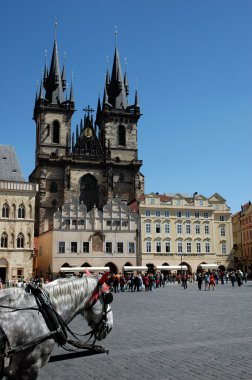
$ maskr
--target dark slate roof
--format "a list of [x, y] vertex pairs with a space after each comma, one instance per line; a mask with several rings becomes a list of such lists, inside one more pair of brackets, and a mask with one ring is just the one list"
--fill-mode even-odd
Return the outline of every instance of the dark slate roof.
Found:
[[0, 180], [4, 180], [21, 182], [25, 182], [19, 163], [17, 159], [16, 154], [14, 147], [10, 146], [0, 145]]

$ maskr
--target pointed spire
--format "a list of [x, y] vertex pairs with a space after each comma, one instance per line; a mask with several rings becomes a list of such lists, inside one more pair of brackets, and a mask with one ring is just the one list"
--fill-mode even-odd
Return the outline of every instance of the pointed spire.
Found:
[[48, 77], [48, 73], [47, 60], [47, 50], [45, 50], [45, 63], [44, 70], [44, 74], [43, 83], [45, 87], [47, 82]]
[[50, 70], [45, 84], [46, 94], [46, 99], [47, 99], [49, 103], [56, 104], [61, 104], [64, 100], [62, 82], [60, 72], [60, 66], [59, 61], [57, 44], [56, 35], [56, 30], [57, 24], [55, 21], [55, 35], [53, 51], [51, 61]]
[[83, 121], [81, 118], [80, 123], [80, 135], [82, 133], [83, 127]]
[[125, 66], [124, 81], [125, 91], [127, 97], [129, 94], [129, 86], [128, 81], [126, 68], [127, 66], [127, 58], [124, 59]]
[[79, 127], [77, 123], [76, 128], [76, 143], [78, 141], [79, 135]]
[[113, 64], [111, 78], [108, 90], [108, 102], [116, 109], [124, 109], [128, 106], [126, 93], [121, 69], [120, 60], [119, 54], [117, 46], [117, 29], [116, 32], [116, 45]]
[[136, 108], [140, 108], [139, 105], [138, 96], [138, 92], [136, 89], [135, 94], [135, 101], [134, 105]]
[[65, 69], [65, 65], [63, 65], [62, 73], [61, 75], [62, 85], [63, 91], [65, 91], [67, 86], [66, 79]]
[[108, 104], [108, 97], [107, 93], [106, 86], [104, 87], [103, 102], [103, 106], [107, 104]]

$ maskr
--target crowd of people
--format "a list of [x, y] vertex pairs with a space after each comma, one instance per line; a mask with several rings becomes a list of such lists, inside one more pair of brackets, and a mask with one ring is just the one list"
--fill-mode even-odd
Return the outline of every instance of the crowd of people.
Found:
[[[138, 292], [143, 290], [148, 291], [153, 291], [156, 289], [163, 287], [167, 284], [180, 284], [185, 289], [187, 289], [188, 283], [197, 283], [199, 290], [214, 290], [216, 285], [220, 284], [223, 285], [231, 282], [233, 288], [236, 283], [239, 288], [245, 282], [247, 282], [248, 277], [247, 273], [243, 273], [240, 269], [236, 271], [227, 272], [221, 271], [217, 271], [199, 272], [195, 274], [190, 274], [186, 272], [175, 274], [165, 274], [161, 272], [153, 273], [136, 274], [132, 273], [122, 274], [123, 273], [115, 274], [110, 274], [107, 281], [111, 292], [116, 293], [128, 291], [131, 292]], [[0, 290], [9, 287], [25, 287], [27, 282], [32, 282], [36, 284], [42, 285], [43, 283], [47, 283], [53, 280], [53, 278], [48, 277], [44, 279], [42, 275], [40, 276], [36, 276], [28, 281], [20, 278], [18, 281], [7, 281], [4, 283], [0, 278]]]
[[247, 281], [248, 275], [239, 270], [230, 272], [218, 271], [201, 272], [194, 274], [183, 273], [173, 274], [166, 274], [158, 272], [155, 274], [147, 274], [149, 273], [141, 274], [136, 274], [130, 273], [125, 275], [121, 273], [115, 275], [111, 274], [108, 279], [108, 284], [112, 292], [117, 293], [126, 291], [133, 292], [144, 290], [147, 291], [151, 291], [165, 286], [165, 284], [180, 284], [185, 289], [187, 289], [188, 283], [198, 283], [198, 290], [214, 290], [216, 285], [220, 284], [222, 285], [226, 284], [230, 281], [233, 288], [237, 282], [238, 287]]

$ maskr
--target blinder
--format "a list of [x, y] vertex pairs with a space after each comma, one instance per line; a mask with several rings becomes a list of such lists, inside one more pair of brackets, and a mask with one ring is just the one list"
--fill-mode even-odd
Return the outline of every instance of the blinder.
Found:
[[111, 292], [105, 293], [103, 291], [102, 296], [102, 297], [104, 305], [108, 305], [108, 304], [112, 303], [113, 299], [113, 294]]

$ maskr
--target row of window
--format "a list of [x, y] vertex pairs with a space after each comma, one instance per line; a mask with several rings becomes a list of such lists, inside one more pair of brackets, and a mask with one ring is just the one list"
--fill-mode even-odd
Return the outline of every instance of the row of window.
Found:
[[[182, 234], [183, 232], [183, 228], [182, 224], [176, 224], [176, 230], [177, 234]], [[192, 228], [191, 224], [186, 224], [185, 227], [185, 233], [187, 234], [191, 234], [192, 232]], [[201, 234], [201, 225], [199, 224], [195, 224], [194, 227], [195, 234]], [[164, 227], [164, 233], [166, 234], [170, 234], [170, 224], [165, 222]], [[145, 230], [146, 234], [151, 233], [151, 223], [146, 223], [145, 226]], [[160, 223], [156, 223], [155, 226], [155, 232], [160, 234], [162, 232]], [[220, 236], [222, 237], [226, 236], [226, 230], [225, 226], [221, 226], [220, 229]], [[204, 226], [204, 232], [207, 236], [210, 232], [209, 225], [207, 224], [205, 225]]]
[[[24, 248], [25, 244], [25, 239], [23, 233], [19, 232], [15, 239], [15, 234], [11, 234], [11, 238], [9, 242], [8, 234], [5, 232], [4, 231], [1, 235], [1, 248]], [[27, 239], [28, 243], [28, 247], [31, 248], [31, 236], [29, 233]]]
[[[189, 211], [185, 211], [184, 213], [181, 211], [176, 211], [175, 215], [176, 215], [177, 218], [185, 217], [188, 218], [192, 217], [194, 215], [195, 218], [200, 218], [202, 215], [206, 220], [210, 216], [208, 212], [200, 213], [201, 212], [196, 212], [192, 213]], [[164, 210], [166, 211], [161, 212], [160, 210], [156, 210], [152, 212], [150, 211], [152, 210], [146, 210], [145, 212], [145, 216], [148, 217], [152, 216], [161, 217], [161, 216], [166, 217], [170, 217], [171, 214], [170, 211]], [[219, 220], [221, 221], [225, 221], [225, 217], [224, 215], [220, 215]]]
[[[122, 242], [118, 242], [113, 246], [112, 242], [106, 242], [104, 247], [106, 253], [113, 253], [111, 252], [118, 253], [124, 253], [124, 248], [125, 250], [124, 243]], [[58, 244], [58, 252], [61, 253], [65, 253], [66, 251], [66, 242], [62, 241], [61, 240]], [[78, 242], [71, 242], [70, 245], [70, 252], [73, 253], [77, 253], [81, 251], [79, 250], [78, 252]], [[82, 245], [82, 252], [85, 253], [90, 253], [90, 243], [88, 242], [83, 242]], [[128, 242], [127, 247], [127, 252], [130, 253], [135, 253], [135, 242]]]
[[[2, 207], [2, 218], [16, 218], [16, 205], [14, 204], [13, 203], [12, 208], [9, 206], [7, 202], [5, 202]], [[17, 211], [17, 217], [20, 219], [25, 219], [26, 215], [26, 209], [23, 203], [22, 203], [18, 206]], [[29, 205], [29, 217], [32, 218], [32, 207], [33, 206]]]
[[[165, 242], [164, 246], [161, 241], [156, 241], [153, 245], [151, 241], [146, 241], [146, 252], [148, 253], [152, 253], [153, 248], [155, 253], [160, 253], [164, 252], [167, 253], [171, 253], [171, 242], [169, 241]], [[196, 242], [195, 248], [195, 252], [197, 253], [210, 253], [210, 244], [209, 242], [205, 242], [204, 247], [204, 252], [202, 250], [202, 243], [200, 242]], [[189, 254], [193, 252], [192, 250], [193, 246], [191, 242], [186, 242], [185, 249], [185, 253]], [[184, 252], [183, 247], [183, 243], [181, 242], [177, 242], [177, 253], [183, 254], [182, 253]], [[226, 244], [222, 244], [221, 249], [222, 254], [226, 254], [227, 252], [227, 248]]]
[[[128, 221], [124, 221], [116, 220], [112, 222], [113, 221], [109, 220], [105, 222], [107, 227], [111, 227], [112, 226], [117, 228], [118, 227], [128, 227]], [[69, 220], [71, 219], [65, 219], [63, 222], [64, 225], [67, 226], [73, 225], [74, 226], [81, 225], [85, 225], [85, 220], [83, 219], [75, 219]]]

